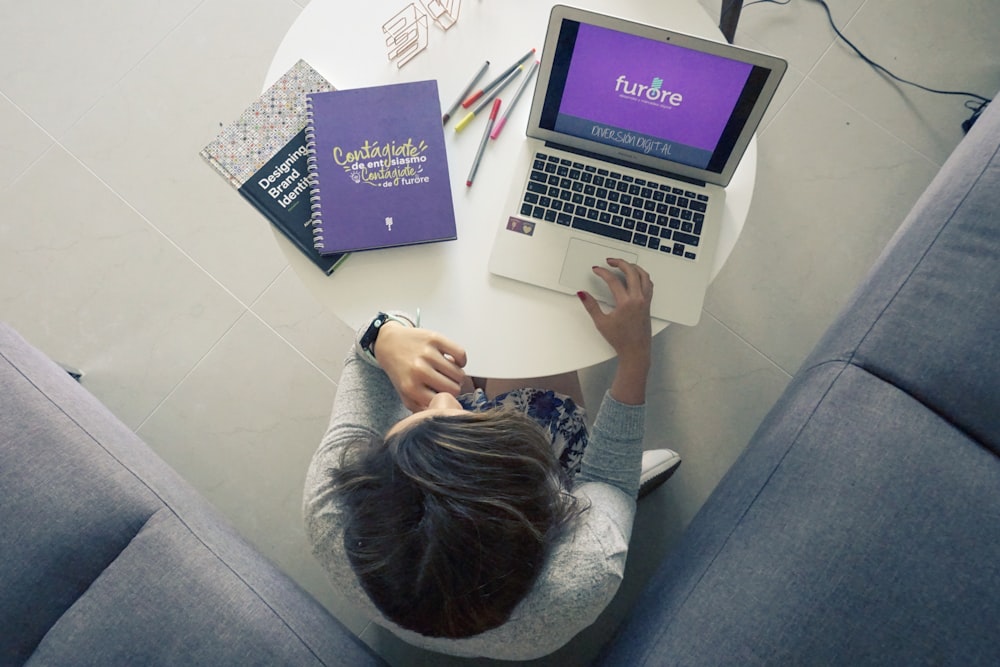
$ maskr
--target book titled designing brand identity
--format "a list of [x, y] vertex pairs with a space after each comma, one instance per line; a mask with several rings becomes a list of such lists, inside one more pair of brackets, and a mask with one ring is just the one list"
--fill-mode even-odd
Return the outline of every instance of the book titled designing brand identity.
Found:
[[332, 90], [334, 86], [301, 59], [243, 112], [239, 119], [225, 127], [200, 154], [244, 197], [264, 215], [315, 264], [329, 275], [346, 255], [322, 255], [314, 248], [312, 223], [309, 202], [310, 181], [307, 167], [308, 155], [305, 137], [307, 93]]
[[316, 247], [323, 254], [381, 248], [456, 239], [456, 226], [436, 81], [423, 81], [308, 94], [306, 141], [310, 151], [311, 205]]

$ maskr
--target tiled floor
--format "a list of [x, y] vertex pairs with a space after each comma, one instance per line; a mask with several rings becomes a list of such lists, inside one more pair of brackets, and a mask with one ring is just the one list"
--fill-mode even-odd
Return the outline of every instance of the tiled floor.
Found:
[[[52, 356], [87, 370], [83, 383], [232, 519], [242, 532], [395, 664], [465, 664], [410, 650], [340, 605], [304, 546], [298, 505], [306, 462], [324, 427], [350, 331], [316, 304], [291, 271], [263, 220], [202, 163], [197, 151], [258, 93], [274, 49], [307, 0], [47, 1], [28, 3], [0, 0], [0, 316]], [[788, 5], [754, 4], [745, 8], [737, 42], [785, 56], [792, 66], [760, 133], [757, 184], [751, 214], [733, 256], [710, 290], [705, 317], [697, 328], [671, 327], [656, 339], [647, 446], [671, 446], [686, 458], [680, 473], [641, 505], [624, 589], [599, 623], [543, 664], [583, 664], [604, 641], [651, 570], [699, 507], [962, 134], [963, 100], [899, 88], [875, 73], [835, 40], [821, 7], [812, 0], [792, 0]], [[971, 90], [990, 96], [1000, 87], [1000, 4], [992, 0], [832, 0], [834, 16], [861, 48], [900, 73], [938, 87]], [[585, 371], [585, 389], [595, 405], [612, 365]], [[701, 0], [716, 15], [718, 0]]]

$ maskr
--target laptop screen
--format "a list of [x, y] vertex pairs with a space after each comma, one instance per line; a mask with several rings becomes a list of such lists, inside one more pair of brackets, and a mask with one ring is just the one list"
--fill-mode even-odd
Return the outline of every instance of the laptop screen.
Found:
[[539, 120], [541, 129], [644, 156], [644, 161], [659, 159], [719, 174], [726, 166], [772, 70], [751, 63], [666, 41], [564, 18], [561, 23]]

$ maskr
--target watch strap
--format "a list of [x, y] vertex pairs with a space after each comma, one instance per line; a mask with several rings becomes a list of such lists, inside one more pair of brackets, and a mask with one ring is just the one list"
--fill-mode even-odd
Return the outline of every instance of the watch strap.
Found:
[[379, 312], [361, 334], [357, 342], [358, 349], [365, 358], [371, 362], [377, 364], [374, 350], [377, 339], [382, 327], [388, 322], [396, 322], [407, 327], [415, 327], [413, 322], [401, 314]]

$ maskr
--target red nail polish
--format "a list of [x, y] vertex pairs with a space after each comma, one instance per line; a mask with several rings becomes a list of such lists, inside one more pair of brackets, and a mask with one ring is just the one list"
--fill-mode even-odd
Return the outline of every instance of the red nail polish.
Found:
[[584, 301], [586, 297], [586, 293], [582, 291], [578, 291], [577, 294], [578, 298], [582, 301]]

